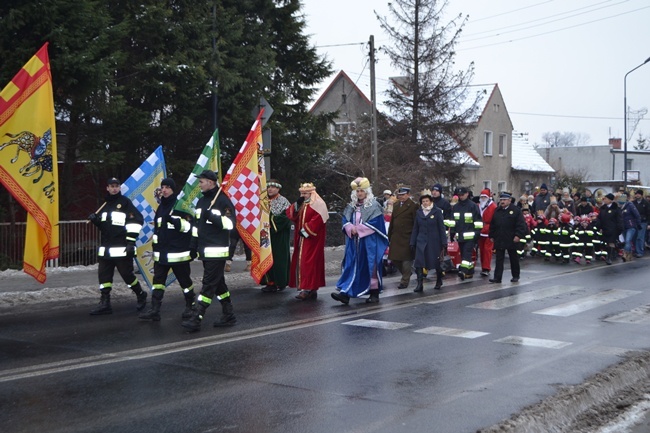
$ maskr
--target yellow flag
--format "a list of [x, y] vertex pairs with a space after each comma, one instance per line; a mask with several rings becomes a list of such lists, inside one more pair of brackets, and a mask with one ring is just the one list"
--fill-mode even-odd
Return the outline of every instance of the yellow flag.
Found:
[[45, 264], [48, 259], [59, 258], [59, 226], [58, 178], [55, 121], [52, 80], [46, 43], [23, 67], [0, 93], [0, 181], [28, 213], [27, 219], [23, 268], [25, 273], [29, 274], [42, 283], [46, 281]]

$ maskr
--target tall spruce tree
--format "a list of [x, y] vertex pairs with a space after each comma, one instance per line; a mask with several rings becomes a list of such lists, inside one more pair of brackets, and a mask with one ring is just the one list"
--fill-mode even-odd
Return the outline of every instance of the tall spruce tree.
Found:
[[61, 0], [54, 2], [7, 0], [0, 5], [0, 54], [4, 60], [0, 78], [5, 84], [45, 41], [49, 41], [61, 148], [65, 148], [64, 167], [61, 173], [61, 216], [66, 219], [69, 207], [79, 197], [72, 168], [80, 159], [99, 183], [108, 174], [126, 177], [157, 145], [163, 145], [169, 172], [179, 181], [185, 179], [213, 130], [213, 94], [217, 94], [224, 170], [234, 158], [252, 123], [251, 112], [263, 95], [276, 110], [269, 124], [273, 133], [272, 170], [289, 188], [312, 176], [311, 171], [331, 143], [327, 138], [327, 118], [309, 115], [308, 107], [316, 85], [330, 74], [330, 64], [319, 57], [307, 38], [299, 0]]
[[473, 76], [473, 62], [463, 71], [454, 70], [455, 46], [467, 18], [460, 15], [447, 22], [442, 21], [448, 0], [395, 0], [388, 5], [391, 19], [377, 15], [380, 25], [389, 36], [394, 45], [384, 48], [392, 63], [404, 76], [399, 81], [399, 86], [394, 86], [389, 90], [387, 103], [394, 121], [392, 145], [401, 147], [403, 155], [411, 155], [411, 164], [420, 164], [422, 169], [432, 169], [439, 180], [455, 183], [461, 180], [458, 155], [468, 145], [468, 135], [476, 112], [479, 95], [472, 95], [467, 88]]

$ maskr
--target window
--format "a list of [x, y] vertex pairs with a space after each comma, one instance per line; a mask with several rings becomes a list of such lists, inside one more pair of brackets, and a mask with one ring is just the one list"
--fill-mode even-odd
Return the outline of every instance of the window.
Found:
[[505, 156], [507, 151], [506, 148], [507, 141], [507, 137], [504, 133], [499, 135], [498, 154], [501, 156]]
[[497, 185], [498, 185], [498, 189], [497, 187], [499, 193], [502, 192], [506, 191], [506, 186], [507, 186], [505, 181], [499, 181]]
[[626, 159], [626, 170], [632, 170], [633, 164], [633, 159], [628, 159], [630, 158]]
[[493, 145], [493, 135], [491, 131], [485, 131], [484, 134], [484, 152], [483, 150], [484, 155], [490, 156], [492, 155]]
[[483, 189], [490, 189], [491, 191], [491, 180], [487, 180], [483, 181]]
[[497, 103], [493, 104], [493, 111], [498, 113], [499, 112], [499, 108], [500, 108], [499, 104], [495, 104]]

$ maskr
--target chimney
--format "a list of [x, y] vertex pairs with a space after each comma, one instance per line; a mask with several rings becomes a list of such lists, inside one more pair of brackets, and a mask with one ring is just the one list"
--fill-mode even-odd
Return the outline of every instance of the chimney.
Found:
[[609, 145], [611, 149], [621, 150], [622, 146], [622, 139], [620, 138], [610, 138], [609, 141]]

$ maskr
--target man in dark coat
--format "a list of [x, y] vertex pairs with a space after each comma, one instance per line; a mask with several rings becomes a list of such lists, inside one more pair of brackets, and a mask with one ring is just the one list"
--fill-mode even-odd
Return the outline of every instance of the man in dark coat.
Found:
[[441, 184], [438, 183], [432, 186], [431, 195], [435, 206], [442, 210], [444, 219], [447, 220], [451, 219], [451, 205], [447, 199], [442, 196], [443, 189]]
[[120, 181], [116, 178], [110, 178], [107, 182], [105, 202], [95, 213], [89, 215], [88, 220], [98, 227], [101, 233], [101, 239], [98, 254], [98, 274], [100, 294], [100, 301], [97, 307], [91, 311], [89, 315], [101, 315], [112, 314], [112, 309], [110, 301], [110, 293], [112, 289], [115, 267], [126, 284], [135, 293], [137, 301], [136, 307], [137, 311], [142, 311], [146, 306], [147, 293], [142, 288], [134, 273], [133, 260], [136, 251], [135, 245], [143, 223], [143, 216], [130, 200], [121, 194]]
[[199, 331], [205, 313], [215, 297], [222, 306], [222, 318], [213, 323], [214, 327], [233, 326], [236, 322], [229, 290], [225, 281], [224, 273], [226, 261], [229, 256], [229, 249], [230, 231], [235, 229], [235, 210], [231, 200], [219, 189], [216, 173], [210, 170], [204, 170], [198, 177], [202, 196], [196, 203], [194, 223], [192, 230], [192, 239], [190, 243], [190, 255], [202, 261], [204, 270], [202, 280], [202, 287], [193, 311], [190, 317], [182, 322], [182, 326], [192, 332]]
[[507, 251], [509, 257], [512, 277], [511, 282], [518, 282], [520, 277], [520, 266], [517, 248], [521, 239], [524, 238], [527, 232], [527, 226], [521, 210], [516, 206], [512, 204], [511, 194], [506, 192], [502, 192], [499, 199], [499, 205], [492, 218], [489, 236], [493, 241], [496, 252], [496, 261], [494, 278], [489, 280], [492, 283], [501, 283], [504, 266], [505, 252]]
[[640, 216], [640, 227], [638, 230], [636, 241], [635, 243], [636, 257], [639, 258], [643, 256], [645, 251], [645, 242], [648, 223], [650, 219], [650, 205], [647, 200], [644, 199], [644, 191], [640, 189], [635, 192], [635, 199], [633, 203], [636, 207]]
[[532, 212], [536, 214], [539, 211], [546, 211], [546, 210], [550, 204], [551, 194], [549, 193], [547, 185], [544, 182], [540, 187], [539, 192], [535, 198]]
[[603, 198], [603, 204], [598, 215], [598, 219], [602, 232], [602, 242], [607, 254], [606, 264], [611, 265], [613, 260], [616, 256], [616, 243], [620, 234], [623, 232], [624, 228], [621, 211], [615, 200], [614, 194], [610, 193]]
[[410, 187], [402, 186], [397, 191], [397, 197], [398, 201], [394, 203], [392, 215], [388, 231], [389, 245], [389, 252], [388, 259], [392, 261], [400, 272], [402, 277], [397, 289], [407, 289], [412, 272], [412, 262], [413, 258], [409, 243], [414, 224], [415, 216], [419, 206], [410, 198]]
[[195, 298], [190, 268], [191, 257], [190, 250], [192, 219], [191, 215], [174, 209], [177, 201], [176, 193], [177, 187], [175, 181], [169, 177], [161, 180], [161, 190], [162, 196], [154, 217], [154, 230], [153, 243], [154, 265], [151, 309], [139, 315], [139, 319], [144, 320], [157, 321], [161, 320], [160, 310], [166, 287], [169, 271], [172, 270], [182, 288], [185, 299], [185, 309], [181, 316], [184, 320], [191, 317]]

